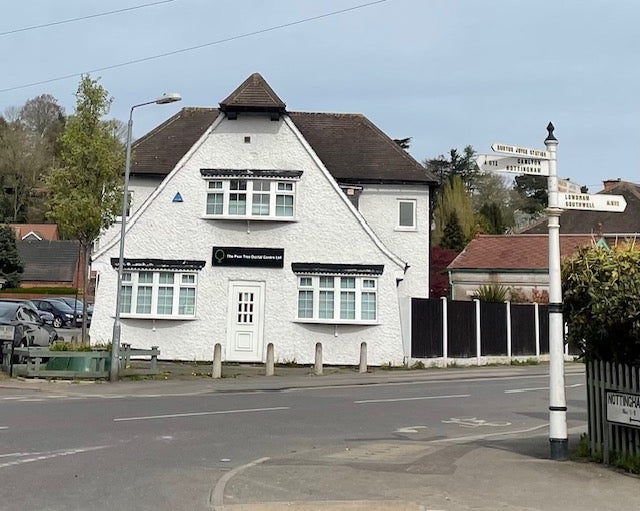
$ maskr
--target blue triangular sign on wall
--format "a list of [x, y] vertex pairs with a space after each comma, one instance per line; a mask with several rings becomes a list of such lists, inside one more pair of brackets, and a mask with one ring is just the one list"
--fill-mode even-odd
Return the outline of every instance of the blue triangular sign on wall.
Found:
[[183, 202], [183, 199], [180, 193], [178, 192], [177, 192], [173, 199], [173, 202]]

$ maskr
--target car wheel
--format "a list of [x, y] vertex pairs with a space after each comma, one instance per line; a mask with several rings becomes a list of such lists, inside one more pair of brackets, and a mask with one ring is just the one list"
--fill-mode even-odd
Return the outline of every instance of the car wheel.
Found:
[[61, 328], [63, 325], [62, 319], [59, 317], [54, 317], [53, 324], [54, 327], [57, 328]]

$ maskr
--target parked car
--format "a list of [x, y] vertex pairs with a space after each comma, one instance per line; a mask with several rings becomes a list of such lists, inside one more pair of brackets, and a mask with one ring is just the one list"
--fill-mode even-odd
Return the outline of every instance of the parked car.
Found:
[[21, 303], [26, 305], [39, 315], [46, 325], [53, 325], [54, 317], [52, 313], [43, 310], [39, 310], [35, 304], [31, 300], [23, 299], [2, 298], [0, 301], [7, 302], [17, 303]]
[[54, 328], [59, 328], [64, 327], [69, 328], [78, 326], [82, 320], [81, 313], [76, 313], [65, 303], [59, 300], [45, 298], [47, 299], [33, 299], [31, 300], [39, 310], [43, 310], [52, 313], [54, 317], [53, 324]]
[[55, 329], [46, 326], [37, 314], [29, 306], [20, 303], [5, 301], [0, 301], [0, 342], [9, 341], [13, 342], [14, 347], [23, 347], [38, 346], [47, 347], [58, 337]]
[[[81, 317], [84, 310], [85, 305], [83, 301], [76, 298], [67, 296], [68, 297], [52, 297], [51, 299], [59, 300], [65, 303], [76, 312], [80, 312]], [[93, 311], [93, 304], [89, 303], [87, 306], [87, 324], [90, 325]]]

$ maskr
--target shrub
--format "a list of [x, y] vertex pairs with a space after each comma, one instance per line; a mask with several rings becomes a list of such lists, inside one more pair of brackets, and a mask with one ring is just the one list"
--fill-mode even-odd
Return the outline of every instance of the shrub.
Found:
[[562, 268], [563, 294], [563, 312], [568, 325], [569, 342], [580, 349], [587, 360], [599, 360], [632, 365], [640, 365], [640, 250], [633, 241], [609, 249], [598, 247], [587, 247], [580, 249], [576, 255], [564, 261]]
[[506, 301], [510, 290], [506, 287], [498, 284], [486, 284], [488, 285], [483, 285], [476, 289], [473, 295], [473, 297], [486, 302], [502, 302]]

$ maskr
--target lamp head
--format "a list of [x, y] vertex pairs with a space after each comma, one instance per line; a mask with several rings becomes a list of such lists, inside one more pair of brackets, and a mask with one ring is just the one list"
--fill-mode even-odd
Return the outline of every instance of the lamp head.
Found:
[[155, 101], [156, 104], [166, 104], [181, 101], [182, 97], [179, 93], [173, 92], [175, 93], [166, 93], [157, 99]]

